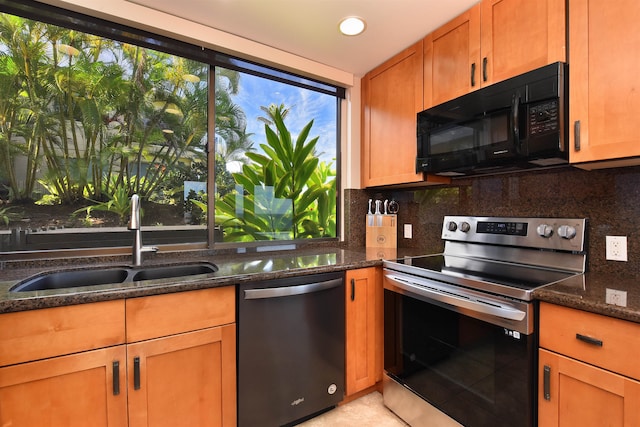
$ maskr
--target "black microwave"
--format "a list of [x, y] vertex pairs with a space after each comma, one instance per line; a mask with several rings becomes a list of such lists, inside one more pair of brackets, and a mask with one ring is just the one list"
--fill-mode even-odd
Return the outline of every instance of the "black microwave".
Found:
[[483, 88], [421, 112], [417, 116], [417, 152], [416, 171], [452, 177], [514, 171], [524, 169], [549, 167], [568, 164], [567, 136], [568, 110], [567, 106], [568, 76], [567, 64], [558, 62]]

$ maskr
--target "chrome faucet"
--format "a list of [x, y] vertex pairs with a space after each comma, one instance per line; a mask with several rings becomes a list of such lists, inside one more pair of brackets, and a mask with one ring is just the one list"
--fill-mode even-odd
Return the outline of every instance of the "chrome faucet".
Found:
[[142, 252], [157, 252], [158, 248], [154, 246], [143, 246], [142, 243], [140, 217], [140, 202], [138, 194], [134, 194], [131, 198], [131, 214], [128, 229], [135, 232], [132, 249], [132, 262], [134, 266], [139, 266], [142, 262]]

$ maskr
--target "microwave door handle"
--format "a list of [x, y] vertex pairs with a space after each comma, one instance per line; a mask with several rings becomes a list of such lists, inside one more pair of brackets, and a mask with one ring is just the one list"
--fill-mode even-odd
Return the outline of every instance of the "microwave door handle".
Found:
[[512, 132], [513, 142], [515, 149], [517, 153], [521, 153], [521, 145], [519, 127], [519, 120], [520, 98], [520, 93], [515, 93], [512, 99], [512, 118], [511, 116], [513, 122], [512, 127]]

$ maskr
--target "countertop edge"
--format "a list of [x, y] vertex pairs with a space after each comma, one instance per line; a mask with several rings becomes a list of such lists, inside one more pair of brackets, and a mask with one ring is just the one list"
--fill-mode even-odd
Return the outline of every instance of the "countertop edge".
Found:
[[[322, 273], [341, 271], [382, 265], [382, 259], [367, 259], [364, 251], [356, 251], [336, 250], [341, 255], [336, 262], [315, 266], [308, 266], [292, 268], [275, 269], [271, 271], [253, 272], [241, 274], [225, 273], [225, 265], [232, 263], [227, 261], [215, 262], [220, 268], [219, 272], [190, 278], [151, 280], [118, 285], [100, 286], [100, 288], [83, 288], [69, 289], [59, 293], [54, 293], [50, 291], [13, 293], [7, 290], [18, 281], [0, 283], [0, 314], [7, 313], [97, 302], [195, 290], [227, 286], [234, 286], [249, 282], [262, 281]], [[276, 254], [271, 257], [278, 259], [289, 259], [292, 254]], [[243, 261], [235, 259], [234, 263], [240, 263]]]

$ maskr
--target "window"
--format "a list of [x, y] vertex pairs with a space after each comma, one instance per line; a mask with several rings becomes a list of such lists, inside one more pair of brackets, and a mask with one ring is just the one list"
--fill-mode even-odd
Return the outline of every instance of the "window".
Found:
[[[216, 91], [229, 97], [222, 102], [219, 94], [216, 105], [216, 163], [215, 222], [224, 240], [230, 242], [272, 240], [292, 240], [306, 238], [336, 237], [336, 149], [337, 131], [336, 127], [338, 104], [334, 96], [253, 75], [218, 67], [216, 71]], [[239, 79], [238, 90], [231, 90], [233, 79]]]
[[343, 89], [190, 45], [37, 3], [0, 0], [0, 197], [0, 252], [131, 246], [131, 234], [126, 230], [132, 193], [142, 197], [144, 242], [150, 244], [211, 244], [336, 237], [339, 107]]

